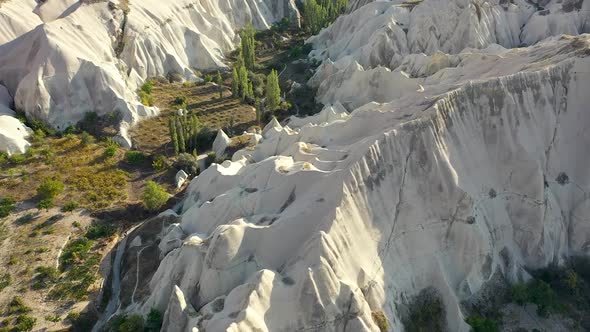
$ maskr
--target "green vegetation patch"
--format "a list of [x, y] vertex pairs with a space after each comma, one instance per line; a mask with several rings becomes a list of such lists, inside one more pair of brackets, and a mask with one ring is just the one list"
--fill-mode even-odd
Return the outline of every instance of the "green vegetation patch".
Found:
[[97, 281], [97, 273], [101, 258], [100, 254], [91, 250], [97, 242], [84, 237], [71, 241], [65, 246], [60, 257], [61, 269], [65, 273], [55, 282], [55, 286], [49, 292], [48, 297], [53, 300], [72, 300], [79, 301], [87, 299], [89, 287]]
[[35, 269], [36, 274], [33, 280], [33, 285], [32, 283], [31, 288], [35, 290], [44, 289], [50, 286], [57, 281], [60, 273], [55, 267], [45, 266], [40, 266]]
[[89, 227], [85, 235], [86, 238], [91, 240], [95, 240], [103, 238], [109, 238], [113, 236], [116, 232], [118, 230], [114, 226], [106, 224], [94, 224], [90, 226]]
[[24, 314], [28, 313], [32, 311], [32, 309], [26, 305], [21, 297], [17, 296], [15, 296], [11, 301], [8, 306], [8, 313], [11, 315], [20, 314]]
[[143, 202], [146, 207], [151, 210], [156, 210], [162, 207], [168, 200], [170, 196], [165, 190], [162, 186], [153, 181], [148, 181], [144, 190], [142, 197]]
[[382, 311], [374, 311], [371, 313], [374, 323], [378, 326], [380, 331], [384, 332], [388, 331], [389, 325], [387, 318], [385, 315]]
[[38, 186], [37, 191], [38, 195], [44, 199], [52, 199], [63, 192], [65, 187], [63, 182], [59, 180], [51, 179], [46, 179]]
[[3, 165], [6, 174], [12, 175], [0, 179], [0, 197], [5, 197], [9, 195], [17, 201], [29, 200], [38, 195], [39, 199], [38, 204], [39, 209], [47, 209], [56, 205], [62, 205], [66, 212], [74, 206], [67, 203], [75, 202], [81, 207], [92, 209], [99, 209], [123, 202], [127, 199], [127, 190], [128, 174], [116, 167], [121, 154], [117, 153], [118, 149], [112, 141], [96, 143], [92, 136], [83, 133], [79, 135], [69, 134], [62, 137], [47, 137], [34, 141], [21, 163], [17, 164], [7, 161]]
[[16, 203], [14, 199], [6, 197], [7, 198], [0, 198], [0, 218], [3, 218], [8, 216], [11, 212], [15, 210], [16, 207], [15, 204]]
[[5, 273], [0, 276], [0, 292], [10, 285], [12, 281], [12, 277], [11, 277], [10, 273]]
[[437, 290], [433, 288], [426, 288], [417, 295], [410, 304], [408, 308], [408, 313], [402, 321], [407, 332], [420, 332], [424, 331], [441, 332], [446, 330], [446, 315], [441, 298]]
[[471, 327], [473, 332], [495, 332], [499, 331], [498, 324], [496, 321], [488, 318], [477, 315], [474, 315], [467, 318], [466, 321]]
[[144, 330], [144, 320], [142, 316], [138, 315], [121, 315], [114, 318], [111, 324], [111, 330], [114, 332], [135, 332]]

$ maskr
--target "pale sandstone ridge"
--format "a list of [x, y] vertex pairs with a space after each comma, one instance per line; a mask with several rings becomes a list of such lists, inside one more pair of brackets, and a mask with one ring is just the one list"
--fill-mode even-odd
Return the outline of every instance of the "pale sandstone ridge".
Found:
[[24, 153], [29, 144], [26, 139], [31, 133], [31, 129], [27, 127], [13, 116], [16, 114], [11, 109], [12, 99], [8, 91], [4, 86], [0, 85], [0, 151], [4, 151], [10, 155], [14, 153]]
[[[163, 326], [166, 331], [378, 331], [370, 312], [383, 310], [393, 331], [403, 331], [402, 317], [411, 299], [425, 289], [435, 288], [443, 299], [449, 331], [470, 331], [459, 303], [477, 297], [482, 287], [499, 275], [512, 282], [529, 279], [527, 270], [562, 263], [572, 255], [590, 255], [590, 227], [585, 216], [590, 215], [590, 183], [588, 147], [590, 63], [590, 35], [560, 36], [543, 35], [540, 43], [524, 48], [515, 48], [527, 38], [526, 23], [538, 14], [526, 4], [509, 4], [507, 10], [523, 14], [522, 30], [510, 32], [519, 40], [491, 38], [460, 39], [452, 32], [474, 30], [473, 17], [479, 14], [473, 9], [461, 20], [470, 26], [444, 30], [448, 20], [432, 19], [437, 31], [448, 31], [423, 39], [411, 38], [414, 10], [438, 18], [438, 1], [425, 1], [410, 8], [391, 2], [375, 2], [362, 6], [310, 40], [316, 46], [313, 56], [324, 61], [310, 83], [319, 87], [319, 99], [329, 105], [312, 118], [292, 119], [285, 126], [273, 120], [262, 130], [262, 138], [254, 149], [238, 151], [231, 161], [213, 165], [190, 183], [177, 222], [163, 234], [158, 253], [159, 267], [145, 284], [148, 294], [125, 310], [146, 313], [153, 307], [165, 312], [166, 322], [183, 322]], [[581, 11], [547, 13], [568, 21], [586, 14]], [[446, 3], [450, 10], [465, 5], [460, 0]], [[575, 34], [588, 31], [586, 18]], [[501, 4], [490, 2], [492, 13]]]
[[197, 80], [192, 69], [208, 70], [225, 66], [223, 54], [233, 49], [240, 39], [235, 32], [251, 21], [258, 29], [264, 29], [286, 16], [298, 23], [298, 15], [293, 0], [269, 1], [214, 0], [194, 1], [190, 0], [168, 1], [147, 0], [138, 2], [100, 1], [49, 0], [38, 4], [31, 0], [3, 2], [0, 12], [0, 84], [4, 85], [14, 99], [14, 106], [28, 115], [44, 120], [60, 131], [80, 121], [88, 111], [102, 115], [114, 112], [121, 113], [120, 143], [130, 146], [127, 130], [140, 119], [158, 114], [157, 108], [143, 106], [137, 98], [136, 91], [145, 78], [175, 73], [184, 79]]

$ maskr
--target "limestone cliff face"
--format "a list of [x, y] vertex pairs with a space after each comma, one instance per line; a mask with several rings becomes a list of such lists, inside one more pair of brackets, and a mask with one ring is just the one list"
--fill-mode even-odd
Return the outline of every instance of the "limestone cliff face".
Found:
[[137, 99], [135, 91], [145, 78], [177, 73], [186, 79], [196, 79], [192, 69], [208, 70], [223, 67], [224, 53], [234, 48], [239, 39], [235, 32], [250, 21], [258, 28], [263, 29], [286, 16], [297, 22], [298, 13], [292, 0], [266, 1], [209, 0], [205, 1], [184, 0], [174, 1], [111, 1], [107, 2], [60, 0], [49, 0], [41, 3], [25, 0], [4, 2], [0, 8], [0, 84], [8, 89], [16, 108], [32, 116], [46, 121], [57, 129], [63, 129], [81, 120], [86, 112], [95, 112], [102, 115], [115, 111], [122, 114], [121, 137], [123, 143], [129, 144], [126, 133], [128, 128], [142, 118], [157, 114], [158, 109], [142, 106]]
[[[273, 121], [263, 130], [263, 138], [254, 151], [243, 151], [221, 165], [213, 165], [191, 183], [179, 219], [163, 236], [159, 247], [162, 262], [149, 283], [150, 294], [129, 310], [147, 312], [152, 306], [166, 312], [167, 321], [187, 322], [182, 330], [279, 331], [378, 331], [370, 312], [384, 310], [394, 331], [403, 330], [400, 317], [411, 298], [431, 286], [439, 292], [445, 305], [449, 331], [468, 331], [459, 303], [472, 298], [497, 273], [512, 281], [528, 279], [527, 270], [561, 262], [569, 256], [589, 253], [590, 228], [585, 217], [590, 214], [588, 160], [585, 148], [590, 141], [585, 129], [590, 123], [587, 69], [590, 65], [590, 35], [552, 37], [532, 47], [512, 50], [496, 47], [447, 55], [449, 64], [433, 70], [432, 59], [413, 66], [417, 77], [386, 68], [357, 66], [325, 78], [320, 85], [338, 101], [350, 96], [382, 100], [363, 103], [347, 115], [339, 104], [327, 107], [318, 115], [283, 126]], [[178, 311], [177, 298], [188, 308]]]

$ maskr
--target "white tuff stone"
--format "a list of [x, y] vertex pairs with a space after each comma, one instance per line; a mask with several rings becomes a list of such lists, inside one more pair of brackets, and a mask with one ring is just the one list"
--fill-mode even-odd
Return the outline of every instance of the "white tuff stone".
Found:
[[175, 176], [175, 181], [177, 189], [180, 189], [186, 181], [188, 178], [188, 174], [183, 170], [181, 170], [177, 172]]
[[225, 151], [230, 144], [231, 140], [223, 130], [219, 129], [216, 137], [212, 145], [212, 149], [218, 157], [223, 157], [225, 153]]
[[196, 80], [192, 68], [208, 70], [224, 67], [224, 54], [232, 50], [239, 42], [238, 30], [251, 21], [257, 29], [265, 29], [286, 16], [297, 25], [298, 15], [294, 0], [267, 0], [257, 1], [227, 0], [129, 1], [127, 10], [121, 1], [99, 2], [95, 1], [51, 0], [38, 3], [34, 0], [4, 1], [0, 8], [0, 83], [5, 86], [14, 98], [15, 107], [61, 131], [81, 120], [87, 112], [95, 112], [101, 116], [114, 112], [122, 113], [121, 134], [123, 145], [131, 145], [126, 130], [142, 119], [159, 114], [158, 109], [140, 104], [136, 91], [146, 78], [176, 73], [187, 80]]

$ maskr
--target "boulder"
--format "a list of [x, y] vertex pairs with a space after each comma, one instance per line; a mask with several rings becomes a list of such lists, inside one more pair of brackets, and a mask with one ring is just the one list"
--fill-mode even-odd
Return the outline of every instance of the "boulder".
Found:
[[212, 146], [212, 150], [216, 153], [217, 157], [221, 157], [224, 155], [225, 151], [230, 144], [231, 143], [231, 139], [225, 133], [222, 129], [219, 129], [219, 130], [215, 139]]
[[188, 178], [188, 174], [183, 170], [181, 170], [177, 172], [175, 176], [175, 181], [177, 189], [180, 189], [186, 181]]

